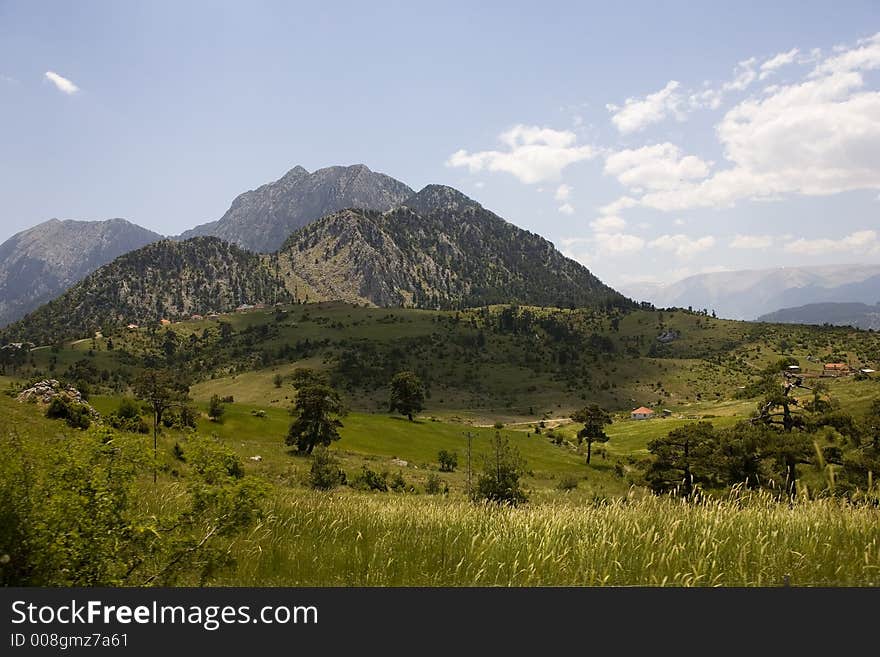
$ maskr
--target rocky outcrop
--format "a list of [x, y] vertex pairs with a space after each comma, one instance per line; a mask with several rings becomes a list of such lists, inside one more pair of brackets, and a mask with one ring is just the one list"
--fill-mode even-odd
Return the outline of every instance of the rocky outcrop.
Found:
[[386, 175], [372, 171], [363, 164], [349, 166], [337, 166], [321, 169], [311, 173], [298, 165], [278, 180], [242, 194], [233, 201], [228, 211], [217, 221], [204, 224], [182, 234], [180, 240], [198, 236], [215, 236], [252, 251], [268, 253], [278, 250], [291, 233], [324, 216], [348, 208], [357, 208], [383, 211], [397, 206], [413, 194], [413, 190], [403, 183]]
[[80, 392], [73, 386], [65, 385], [54, 379], [47, 379], [36, 383], [18, 394], [17, 400], [22, 403], [37, 403], [48, 406], [55, 398], [61, 398], [66, 402], [78, 405], [86, 408], [93, 419], [100, 419], [100, 414], [88, 402], [84, 400]]

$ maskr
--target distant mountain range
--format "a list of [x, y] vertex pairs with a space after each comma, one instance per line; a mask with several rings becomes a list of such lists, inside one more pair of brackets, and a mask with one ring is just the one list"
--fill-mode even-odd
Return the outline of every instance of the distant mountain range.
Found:
[[[352, 181], [375, 189], [358, 191], [360, 199], [390, 199], [388, 190], [394, 190], [395, 208], [383, 210], [348, 208], [311, 221], [288, 236], [279, 251], [261, 255], [239, 248], [240, 239], [201, 236], [181, 241], [163, 240], [117, 258], [80, 281], [59, 297], [6, 328], [1, 337], [6, 340], [26, 340], [43, 344], [66, 338], [89, 336], [94, 331], [121, 325], [184, 318], [194, 314], [229, 311], [240, 305], [290, 300], [308, 301], [343, 300], [382, 306], [402, 306], [450, 309], [499, 303], [570, 307], [630, 307], [632, 302], [597, 279], [584, 266], [562, 255], [544, 238], [514, 226], [452, 188], [433, 184], [402, 199], [396, 195], [409, 187], [360, 167], [336, 167], [314, 173], [331, 187], [353, 190]], [[292, 212], [283, 218], [257, 210], [254, 219], [234, 223], [241, 238], [251, 235], [252, 226], [271, 220], [285, 225]], [[294, 170], [297, 181], [312, 176]]]
[[242, 194], [233, 201], [230, 208], [219, 220], [201, 225], [180, 235], [181, 241], [196, 236], [215, 236], [254, 252], [267, 253], [276, 252], [294, 231], [324, 216], [348, 208], [384, 211], [397, 206], [414, 194], [413, 190], [403, 183], [386, 175], [374, 172], [362, 164], [350, 166], [337, 166], [320, 169], [312, 173], [297, 165], [278, 180]]
[[780, 309], [827, 302], [852, 302], [872, 305], [880, 301], [880, 265], [865, 265], [855, 264], [720, 272], [695, 275], [667, 285], [625, 285], [621, 291], [637, 300], [647, 300], [659, 307], [692, 307], [716, 312], [718, 316], [733, 319], [752, 320]]
[[824, 303], [808, 304], [803, 306], [782, 309], [759, 317], [759, 321], [779, 323], [810, 324], [828, 324], [842, 326], [852, 326], [866, 330], [871, 329], [880, 331], [880, 303], [873, 305], [858, 303]]
[[160, 235], [121, 219], [112, 219], [105, 221], [77, 221], [52, 219], [15, 235], [0, 245], [0, 328], [55, 297], [82, 278], [121, 255], [161, 239]]

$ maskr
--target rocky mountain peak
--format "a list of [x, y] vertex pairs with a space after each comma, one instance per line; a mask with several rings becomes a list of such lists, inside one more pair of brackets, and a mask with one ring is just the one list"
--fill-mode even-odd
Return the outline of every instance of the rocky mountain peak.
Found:
[[249, 250], [266, 253], [277, 251], [289, 236], [298, 229], [326, 215], [348, 208], [384, 211], [398, 206], [413, 194], [413, 190], [403, 183], [391, 177], [371, 170], [363, 164], [347, 166], [334, 166], [322, 168], [311, 173], [301, 166], [294, 167], [278, 180], [238, 196], [221, 219], [198, 227], [181, 235], [180, 240], [200, 235], [214, 235]]

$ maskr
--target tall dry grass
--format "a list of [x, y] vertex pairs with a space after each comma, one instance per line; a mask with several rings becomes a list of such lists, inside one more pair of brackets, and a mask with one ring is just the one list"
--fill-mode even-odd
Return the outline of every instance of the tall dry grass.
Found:
[[377, 495], [349, 492], [323, 494], [299, 490], [276, 497], [269, 515], [236, 549], [237, 569], [216, 583], [228, 585], [295, 586], [544, 586], [548, 585], [741, 586], [809, 585], [814, 586], [875, 586], [880, 584], [880, 510], [874, 507], [855, 507], [834, 499], [782, 503], [765, 494], [744, 492], [726, 499], [689, 503], [677, 499], [640, 496], [587, 506], [555, 502], [516, 508], [479, 507], [464, 500], [425, 496]]

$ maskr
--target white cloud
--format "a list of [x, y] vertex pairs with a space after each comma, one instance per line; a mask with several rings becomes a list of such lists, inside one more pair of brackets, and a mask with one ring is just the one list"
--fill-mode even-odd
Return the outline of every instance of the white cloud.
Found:
[[597, 152], [589, 145], [577, 145], [577, 135], [570, 131], [562, 131], [534, 126], [517, 125], [499, 136], [499, 141], [506, 146], [506, 150], [493, 150], [470, 153], [463, 149], [452, 154], [445, 163], [448, 167], [467, 167], [471, 173], [486, 171], [510, 173], [524, 183], [530, 184], [558, 178], [564, 168], [574, 163], [592, 158]]
[[662, 89], [643, 98], [628, 97], [622, 107], [608, 103], [606, 107], [612, 114], [612, 121], [619, 131], [625, 134], [642, 130], [648, 125], [661, 121], [670, 115], [682, 118], [681, 108], [682, 97], [677, 91], [680, 85], [678, 81], [672, 80]]
[[559, 201], [565, 201], [569, 199], [572, 191], [572, 188], [568, 185], [562, 184], [557, 187], [554, 198]]
[[709, 173], [709, 164], [694, 155], [683, 156], [681, 150], [673, 144], [668, 142], [635, 149], [622, 150], [611, 154], [607, 157], [604, 170], [606, 174], [614, 175], [621, 184], [635, 190], [647, 189], [656, 190], [675, 189], [695, 179], [705, 178]]
[[52, 71], [48, 71], [44, 74], [46, 79], [50, 80], [58, 90], [68, 95], [72, 95], [79, 91], [79, 87], [70, 80]]
[[685, 220], [681, 218], [678, 218], [673, 221], [674, 225], [678, 226], [682, 226], [686, 224]]
[[705, 109], [717, 110], [721, 106], [724, 96], [729, 93], [737, 91], [742, 91], [749, 87], [758, 76], [755, 67], [758, 59], [753, 57], [738, 63], [734, 69], [732, 78], [718, 87], [712, 87], [709, 82], [704, 83], [705, 87], [702, 91], [691, 91], [688, 96], [688, 110]]
[[608, 204], [600, 208], [600, 213], [613, 215], [617, 214], [623, 210], [638, 206], [640, 202], [636, 199], [628, 196], [623, 196]]
[[619, 231], [626, 226], [626, 221], [619, 216], [611, 215], [606, 215], [598, 218], [591, 222], [590, 225], [593, 230], [597, 232], [602, 232], [606, 233], [610, 232]]
[[799, 52], [799, 48], [794, 48], [787, 52], [779, 53], [765, 61], [761, 64], [759, 77], [762, 81], [778, 69], [796, 62]]
[[737, 249], [765, 249], [770, 247], [774, 242], [773, 236], [767, 235], [743, 235], [737, 234], [731, 242], [729, 247]]
[[876, 231], [872, 230], [865, 230], [852, 233], [838, 240], [830, 239], [814, 239], [810, 240], [801, 238], [786, 244], [784, 248], [787, 252], [805, 255], [818, 255], [830, 253], [848, 252], [874, 255], [880, 253], [880, 240]]
[[638, 200], [641, 206], [669, 211], [700, 207], [727, 207], [742, 199], [762, 200], [778, 199], [787, 194], [824, 195], [859, 189], [880, 189], [880, 92], [863, 90], [865, 83], [860, 71], [848, 69], [854, 66], [880, 67], [880, 38], [875, 37], [856, 48], [857, 57], [846, 51], [820, 63], [807, 79], [777, 88], [766, 96], [749, 98], [729, 110], [715, 130], [730, 166], [699, 182], [667, 190], [650, 191]]
[[880, 68], [880, 32], [869, 38], [858, 40], [855, 48], [845, 48], [838, 50], [838, 54], [828, 58], [816, 66], [812, 74], [814, 76], [848, 72], [858, 70], [872, 70]]
[[715, 243], [715, 238], [710, 236], [694, 239], [682, 234], [674, 235], [663, 235], [651, 241], [649, 246], [663, 250], [674, 252], [677, 257], [690, 257], [700, 252], [711, 248]]
[[569, 203], [565, 203], [559, 207], [558, 211], [563, 214], [570, 215], [574, 214], [575, 210], [573, 206]]
[[758, 77], [755, 68], [758, 59], [754, 57], [738, 63], [734, 70], [734, 75], [733, 79], [722, 85], [722, 91], [726, 92], [735, 91], [743, 91]]
[[478, 189], [481, 189], [485, 187], [485, 183], [481, 181], [478, 181], [474, 183], [474, 187]]
[[645, 240], [635, 235], [617, 232], [615, 233], [597, 233], [594, 237], [594, 241], [600, 254], [605, 253], [617, 254], [634, 253], [642, 250], [645, 245]]

